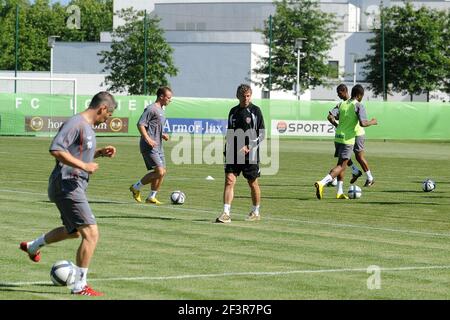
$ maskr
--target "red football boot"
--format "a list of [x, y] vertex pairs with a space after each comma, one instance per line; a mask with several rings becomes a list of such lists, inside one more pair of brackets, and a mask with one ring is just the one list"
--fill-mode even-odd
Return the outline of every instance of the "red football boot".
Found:
[[21, 242], [20, 245], [20, 249], [28, 254], [29, 258], [34, 262], [39, 262], [41, 258], [39, 249], [36, 253], [33, 254], [28, 251], [28, 246], [27, 242]]

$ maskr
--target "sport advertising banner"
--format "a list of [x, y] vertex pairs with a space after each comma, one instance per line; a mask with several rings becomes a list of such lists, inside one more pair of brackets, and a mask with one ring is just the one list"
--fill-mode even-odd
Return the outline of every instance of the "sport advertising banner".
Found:
[[[450, 127], [447, 122], [450, 117], [450, 103], [400, 102], [375, 102], [362, 100], [369, 119], [374, 118], [378, 120], [378, 126], [372, 126], [366, 130], [366, 138], [371, 139], [450, 139]], [[72, 97], [67, 95], [23, 94], [0, 94], [0, 135], [36, 135], [53, 136], [65, 120], [74, 114]], [[264, 116], [266, 131], [270, 136], [332, 139], [334, 135], [334, 128], [326, 119], [329, 111], [336, 105], [336, 101], [295, 101], [256, 99], [252, 102], [261, 108]], [[165, 132], [177, 134], [225, 135], [229, 110], [238, 104], [237, 99], [179, 98], [175, 96], [165, 112], [167, 120], [164, 127]], [[145, 107], [155, 101], [155, 96], [117, 96], [118, 108], [108, 122], [94, 128], [99, 135], [140, 136], [136, 125]], [[92, 97], [78, 94], [76, 112], [80, 112], [87, 108]]]

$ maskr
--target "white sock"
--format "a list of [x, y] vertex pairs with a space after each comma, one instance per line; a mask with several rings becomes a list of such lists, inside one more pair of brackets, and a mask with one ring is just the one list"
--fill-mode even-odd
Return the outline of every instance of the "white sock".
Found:
[[141, 189], [143, 185], [140, 180], [133, 185], [134, 189], [140, 190]]
[[373, 177], [370, 170], [369, 170], [366, 172], [367, 178], [370, 182], [371, 181], [373, 180]]
[[232, 204], [224, 204], [224, 207], [223, 212], [229, 215], [230, 215], [231, 205]]
[[76, 270], [74, 286], [73, 290], [74, 292], [78, 292], [80, 291], [86, 286], [87, 282], [87, 276], [88, 268], [84, 268], [78, 267], [76, 265]]
[[337, 184], [337, 194], [343, 194], [343, 181], [338, 181]]
[[357, 167], [353, 162], [351, 166], [352, 172], [352, 174], [357, 175], [359, 172], [360, 171], [358, 167]]
[[322, 185], [326, 185], [327, 184], [333, 180], [333, 177], [329, 174], [323, 178], [320, 182]]
[[260, 205], [255, 205], [257, 206], [252, 206], [252, 211], [256, 214], [254, 215], [259, 215], [259, 211]]
[[155, 198], [158, 191], [154, 191], [152, 190], [149, 195], [149, 197], [150, 199]]
[[40, 248], [46, 245], [45, 239], [45, 235], [43, 235], [28, 243], [28, 251], [32, 254], [36, 253], [39, 249]]

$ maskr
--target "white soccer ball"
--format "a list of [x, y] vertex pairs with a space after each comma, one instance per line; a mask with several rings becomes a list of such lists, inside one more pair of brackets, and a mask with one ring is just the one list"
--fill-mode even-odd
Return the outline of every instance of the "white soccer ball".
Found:
[[76, 267], [71, 261], [65, 260], [61, 260], [54, 263], [51, 269], [50, 274], [51, 281], [58, 286], [73, 286], [75, 279]]
[[362, 192], [361, 188], [356, 185], [351, 185], [349, 188], [348, 193], [348, 197], [351, 199], [359, 199], [361, 197], [362, 193]]
[[185, 194], [181, 191], [178, 190], [173, 192], [172, 193], [170, 197], [170, 201], [171, 199], [172, 204], [176, 204], [180, 205], [184, 203], [186, 198]]
[[436, 186], [436, 185], [434, 181], [430, 179], [425, 179], [427, 180], [423, 181], [422, 186], [423, 191], [428, 192], [430, 192], [434, 190]]

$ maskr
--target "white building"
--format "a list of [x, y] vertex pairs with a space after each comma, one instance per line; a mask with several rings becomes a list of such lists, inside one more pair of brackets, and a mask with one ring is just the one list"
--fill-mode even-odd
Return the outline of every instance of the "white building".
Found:
[[[169, 79], [176, 96], [223, 98], [234, 98], [235, 90], [239, 83], [248, 83], [258, 77], [253, 71], [260, 57], [268, 54], [268, 47], [264, 45], [261, 33], [254, 30], [263, 28], [264, 20], [275, 13], [273, 0], [114, 0], [114, 11], [129, 7], [144, 10], [161, 18], [160, 25], [165, 32], [164, 37], [174, 49], [174, 62], [179, 71], [177, 76]], [[354, 64], [353, 56], [365, 56], [370, 47], [366, 40], [374, 36], [370, 31], [376, 22], [381, 0], [319, 0], [320, 9], [326, 12], [335, 13], [340, 22], [335, 36], [335, 42], [329, 53], [329, 63], [337, 68], [338, 78], [329, 80], [331, 87], [319, 87], [305, 92], [301, 99], [336, 100], [335, 85], [342, 82], [352, 85], [355, 77], [357, 83], [364, 83], [361, 64]], [[79, 94], [91, 94], [105, 88], [103, 81], [106, 74], [102, 71], [104, 66], [99, 63], [98, 51], [110, 49], [111, 36], [109, 33], [101, 33], [101, 43], [87, 43], [57, 42], [54, 51], [54, 64], [55, 76], [79, 78], [81, 84]], [[411, 0], [412, 4], [417, 7], [424, 5], [431, 8], [450, 9], [450, 0]], [[287, 92], [271, 92], [271, 98], [296, 99], [294, 90]], [[404, 2], [393, 0], [384, 0], [384, 6], [401, 6]], [[258, 98], [263, 96], [262, 88], [253, 85], [253, 97]], [[409, 96], [395, 95], [388, 100], [409, 100]], [[114, 15], [114, 28], [124, 22]], [[369, 92], [365, 98], [371, 100], [381, 100], [381, 97], [375, 97]], [[413, 99], [422, 101], [427, 98], [423, 95]]]

